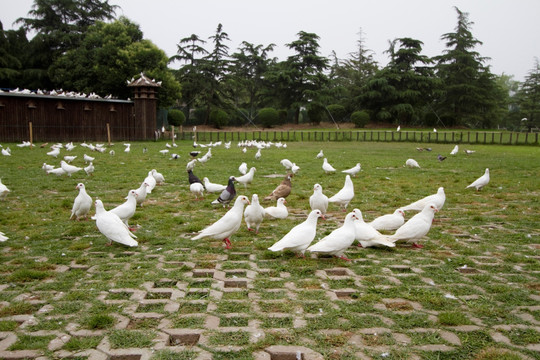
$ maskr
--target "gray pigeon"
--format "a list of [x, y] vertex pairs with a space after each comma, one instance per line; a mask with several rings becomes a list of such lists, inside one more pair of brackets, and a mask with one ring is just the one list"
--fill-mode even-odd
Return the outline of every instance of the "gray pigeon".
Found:
[[234, 176], [229, 177], [229, 178], [227, 186], [225, 190], [223, 190], [218, 198], [212, 202], [213, 205], [221, 203], [224, 207], [230, 203], [235, 197], [236, 196], [236, 192], [234, 184], [235, 178]]

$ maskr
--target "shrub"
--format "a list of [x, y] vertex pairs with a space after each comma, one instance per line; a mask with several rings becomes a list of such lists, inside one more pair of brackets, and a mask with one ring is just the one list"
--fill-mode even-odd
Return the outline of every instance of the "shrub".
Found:
[[263, 128], [269, 128], [273, 126], [278, 124], [279, 119], [279, 115], [278, 111], [273, 108], [268, 107], [270, 108], [264, 108], [260, 110], [259, 109], [258, 116], [259, 122], [262, 124]]
[[229, 115], [223, 110], [219, 109], [216, 109], [211, 111], [210, 116], [210, 121], [217, 129], [221, 129], [223, 127], [228, 125], [229, 119]]
[[362, 128], [364, 128], [369, 122], [369, 115], [367, 112], [363, 111], [357, 111], [351, 114], [351, 120], [355, 125], [355, 127]]
[[169, 125], [176, 126], [176, 127], [180, 126], [184, 123], [185, 119], [185, 116], [183, 112], [177, 109], [172, 109], [168, 111], [167, 118]]
[[326, 107], [328, 111], [336, 122], [339, 122], [344, 121], [347, 114], [345, 107], [341, 105], [337, 104], [332, 104]]
[[310, 122], [314, 124], [320, 124], [323, 118], [325, 110], [324, 107], [317, 105], [312, 105], [307, 111]]

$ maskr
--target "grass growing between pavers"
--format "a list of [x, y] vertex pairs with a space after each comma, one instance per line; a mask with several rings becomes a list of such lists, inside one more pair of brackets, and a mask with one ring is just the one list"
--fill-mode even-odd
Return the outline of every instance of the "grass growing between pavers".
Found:
[[[243, 161], [258, 169], [249, 187], [237, 186], [238, 193], [263, 198], [279, 184], [286, 170], [278, 162], [286, 157], [300, 166], [300, 172], [292, 178], [293, 190], [287, 201], [290, 216], [283, 220], [264, 219], [258, 235], [247, 231], [245, 224], [231, 238], [233, 248], [227, 252], [219, 241], [209, 239], [190, 241], [193, 235], [222, 216], [227, 209], [209, 204], [218, 194], [206, 194], [204, 200], [196, 202], [189, 190], [185, 169], [192, 143], [182, 142], [170, 151], [182, 155], [179, 161], [159, 153], [166, 142], [132, 143], [131, 153], [125, 153], [121, 144], [114, 145], [115, 155], [92, 153], [79, 145], [68, 155], [77, 155], [74, 165], [81, 166], [84, 152], [96, 157], [93, 177], [79, 171], [70, 178], [44, 174], [41, 163], [60, 164], [45, 154], [47, 149], [10, 146], [13, 156], [0, 158], [0, 176], [11, 191], [0, 203], [0, 228], [10, 239], [0, 245], [0, 331], [16, 334], [17, 338], [8, 350], [36, 350], [54, 356], [47, 348], [55, 333], [90, 332], [84, 336], [72, 336], [61, 350], [74, 352], [96, 348], [105, 336], [113, 349], [154, 347], [162, 329], [204, 332], [192, 351], [173, 348], [154, 352], [153, 359], [194, 359], [202, 350], [216, 359], [253, 359], [256, 353], [271, 345], [306, 346], [330, 359], [355, 359], [358, 353], [375, 358], [405, 359], [415, 356], [425, 359], [516, 359], [520, 356], [538, 357], [540, 281], [539, 262], [540, 148], [470, 145], [477, 152], [469, 156], [462, 153], [437, 162], [438, 152], [446, 156], [454, 145], [431, 144], [433, 152], [418, 152], [414, 143], [289, 143], [287, 149], [263, 149], [261, 160], [254, 160], [255, 149], [242, 153], [234, 142], [232, 148], [212, 147], [213, 157], [205, 164], [197, 164], [193, 173], [223, 185]], [[367, 221], [444, 188], [447, 199], [419, 251], [402, 244], [393, 249], [361, 249], [353, 246], [346, 253], [351, 263], [329, 257], [297, 258], [291, 252], [275, 253], [265, 250], [306, 217], [314, 183], [320, 183], [328, 196], [342, 189], [345, 174], [323, 174], [322, 160], [314, 158], [322, 147], [329, 162], [340, 171], [360, 162], [363, 170], [353, 180], [356, 195], [347, 209], [359, 208]], [[90, 195], [103, 201], [107, 210], [123, 202], [129, 189], [136, 189], [153, 167], [165, 175], [166, 184], [155, 189], [129, 223], [137, 226], [138, 247], [108, 246], [92, 220], [69, 221], [76, 183], [84, 182]], [[345, 214], [331, 204], [327, 219], [318, 221], [317, 240], [342, 224]], [[489, 167], [492, 179], [487, 187], [478, 192], [464, 187], [481, 175]], [[408, 169], [403, 166], [407, 158], [415, 158], [422, 168]], [[452, 343], [440, 334], [442, 330], [456, 335]], [[242, 327], [242, 332], [230, 332], [230, 327]], [[266, 207], [276, 203], [261, 202]]]

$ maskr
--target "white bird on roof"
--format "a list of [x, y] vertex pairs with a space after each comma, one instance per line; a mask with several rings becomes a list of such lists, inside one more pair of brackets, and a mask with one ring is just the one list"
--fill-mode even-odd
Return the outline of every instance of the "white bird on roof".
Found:
[[323, 218], [327, 211], [329, 201], [327, 196], [323, 194], [323, 190], [321, 185], [317, 183], [313, 186], [314, 193], [310, 196], [309, 201], [310, 206], [312, 210], [320, 210]]
[[265, 213], [265, 209], [260, 205], [259, 200], [257, 194], [253, 194], [252, 197], [251, 204], [247, 205], [244, 211], [244, 219], [246, 224], [249, 231], [255, 231], [255, 233], [259, 233], [259, 228], [264, 218]]
[[61, 168], [66, 172], [68, 176], [71, 176], [72, 174], [77, 172], [83, 170], [83, 168], [67, 164], [63, 159], [60, 164], [61, 164]]
[[6, 197], [7, 195], [10, 191], [7, 187], [7, 186], [2, 183], [1, 178], [0, 181], [0, 199]]
[[328, 163], [327, 158], [324, 158], [323, 161], [322, 168], [323, 170], [326, 174], [335, 172], [336, 170], [332, 165]]
[[290, 250], [294, 252], [298, 255], [303, 256], [305, 251], [309, 246], [315, 237], [318, 218], [323, 216], [322, 211], [316, 209], [312, 210], [305, 221], [295, 226], [282, 238], [270, 247], [267, 249], [274, 252], [286, 250]]
[[409, 158], [411, 159], [407, 159], [405, 165], [412, 168], [420, 168], [420, 166], [416, 160]]
[[401, 210], [406, 211], [420, 211], [424, 209], [426, 205], [433, 203], [436, 207], [438, 211], [442, 209], [444, 205], [446, 198], [445, 193], [443, 187], [439, 187], [436, 193], [425, 197], [406, 206], [400, 208]]
[[288, 214], [288, 210], [286, 206], [285, 207], [286, 201], [286, 199], [281, 197], [281, 198], [277, 199], [276, 206], [273, 206], [265, 208], [265, 215], [272, 218], [283, 219], [287, 218]]
[[310, 246], [305, 250], [315, 253], [329, 254], [340, 258], [347, 261], [351, 261], [344, 254], [345, 250], [352, 245], [355, 240], [355, 226], [354, 221], [356, 217], [353, 211], [346, 216], [343, 226], [340, 227], [334, 230], [315, 244]]
[[345, 173], [350, 175], [354, 177], [355, 177], [358, 172], [360, 172], [361, 168], [360, 162], [359, 164], [358, 162], [355, 166], [349, 169], [341, 171], [343, 172], [341, 173]]
[[92, 198], [87, 194], [84, 183], [79, 183], [76, 187], [77, 190], [79, 190], [79, 193], [75, 199], [72, 208], [70, 219], [74, 219], [78, 220], [82, 217], [86, 218], [91, 208], [92, 202]]
[[404, 219], [404, 211], [401, 209], [396, 209], [392, 214], [388, 214], [378, 217], [372, 221], [367, 224], [378, 230], [395, 230], [404, 224], [405, 220]]
[[244, 206], [250, 204], [249, 200], [246, 196], [242, 195], [237, 197], [233, 207], [221, 218], [211, 225], [202, 230], [199, 234], [192, 238], [192, 240], [197, 240], [206, 237], [211, 237], [217, 240], [221, 240], [224, 242], [227, 249], [231, 249], [231, 243], [229, 237], [233, 234], [240, 228], [243, 214]]
[[84, 171], [85, 171], [87, 175], [92, 175], [95, 170], [95, 168], [92, 162], [91, 162], [87, 165], [89, 166], [84, 167]]
[[[426, 235], [430, 229], [433, 221], [434, 215], [438, 210], [435, 205], [431, 203], [426, 205], [421, 212], [415, 215], [399, 228], [398, 228], [394, 234], [387, 237], [387, 239], [395, 243], [403, 241], [417, 240]], [[424, 247], [414, 242], [412, 246], [420, 248]]]
[[354, 209], [353, 211], [356, 217], [355, 224], [355, 239], [359, 242], [360, 246], [365, 248], [370, 247], [378, 247], [382, 246], [391, 247], [395, 247], [395, 244], [387, 239], [387, 238], [368, 224], [363, 220], [362, 212], [358, 209]]
[[128, 220], [135, 214], [137, 203], [137, 192], [134, 190], [130, 190], [128, 193], [127, 200], [122, 204], [110, 210], [109, 212], [116, 214], [123, 222], [129, 229]]
[[478, 191], [488, 184], [490, 180], [490, 175], [489, 170], [487, 167], [484, 174], [472, 183], [465, 188], [469, 188], [474, 187]]
[[339, 205], [342, 210], [345, 211], [347, 206], [354, 196], [354, 186], [352, 181], [350, 175], [346, 175], [346, 176], [343, 188], [334, 195], [328, 199], [329, 202]]
[[95, 200], [96, 215], [95, 213], [96, 225], [97, 227], [102, 234], [109, 239], [109, 246], [114, 241], [127, 246], [134, 247], [138, 246], [137, 240], [133, 240], [137, 237], [130, 232], [128, 228], [116, 214], [106, 211], [101, 200]]
[[210, 193], [220, 192], [226, 189], [227, 186], [225, 185], [215, 183], [209, 182], [211, 181], [207, 178], [209, 177], [204, 177], [203, 180], [204, 186], [207, 192]]

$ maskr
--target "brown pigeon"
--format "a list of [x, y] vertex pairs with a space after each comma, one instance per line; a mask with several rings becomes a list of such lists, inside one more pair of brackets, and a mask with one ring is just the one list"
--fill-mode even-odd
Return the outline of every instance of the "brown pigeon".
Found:
[[265, 197], [264, 200], [271, 200], [275, 201], [280, 198], [285, 198], [290, 194], [292, 186], [291, 181], [293, 174], [289, 174], [287, 175], [286, 175], [283, 181], [273, 190], [271, 194]]

